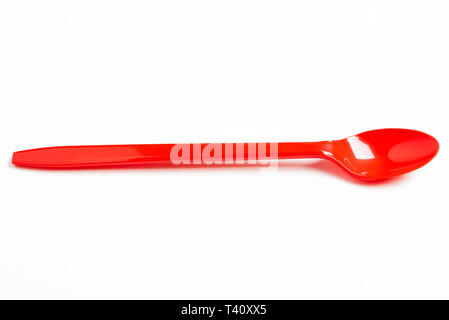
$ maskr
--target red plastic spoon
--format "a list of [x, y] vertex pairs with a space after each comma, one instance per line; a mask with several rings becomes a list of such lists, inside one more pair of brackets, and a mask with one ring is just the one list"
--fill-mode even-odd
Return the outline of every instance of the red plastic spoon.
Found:
[[268, 144], [245, 143], [229, 144], [161, 144], [127, 145], [75, 146], [52, 147], [19, 151], [13, 154], [12, 163], [18, 166], [61, 169], [76, 168], [91, 168], [157, 164], [161, 165], [184, 165], [188, 164], [199, 165], [222, 163], [226, 164], [247, 162], [252, 163], [257, 160], [278, 159], [321, 158], [331, 160], [339, 165], [355, 177], [366, 180], [374, 180], [385, 179], [412, 171], [428, 163], [438, 153], [439, 145], [436, 139], [425, 133], [418, 131], [406, 129], [380, 129], [365, 132], [340, 140], [313, 142], [289, 142], [269, 144], [270, 150], [265, 151]]

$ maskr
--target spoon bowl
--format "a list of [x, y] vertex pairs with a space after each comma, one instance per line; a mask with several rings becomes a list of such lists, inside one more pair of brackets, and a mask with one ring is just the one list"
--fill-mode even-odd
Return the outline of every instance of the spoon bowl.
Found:
[[430, 135], [419, 131], [406, 129], [379, 129], [361, 133], [341, 140], [333, 141], [330, 145], [330, 149], [327, 155], [330, 159], [336, 162], [351, 174], [359, 178], [366, 180], [375, 180], [386, 179], [418, 169], [430, 161], [437, 154], [439, 147], [438, 141]]

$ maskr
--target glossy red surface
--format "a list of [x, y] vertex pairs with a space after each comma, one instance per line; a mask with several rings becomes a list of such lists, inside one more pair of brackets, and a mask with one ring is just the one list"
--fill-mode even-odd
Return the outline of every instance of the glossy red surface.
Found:
[[[404, 129], [380, 129], [365, 132], [341, 140], [312, 142], [285, 142], [276, 144], [278, 149], [277, 154], [277, 159], [320, 158], [331, 160], [339, 165], [355, 177], [366, 180], [374, 180], [385, 179], [412, 171], [428, 163], [437, 154], [439, 146], [437, 140], [428, 134], [419, 131]], [[34, 149], [15, 152], [12, 159], [13, 164], [26, 167], [67, 169], [72, 168], [93, 168], [117, 166], [150, 165], [201, 165], [210, 164], [200, 155], [213, 149], [210, 155], [221, 164], [249, 162], [256, 159], [261, 145], [247, 144], [179, 144], [113, 145], [85, 146], [69, 146]], [[184, 150], [184, 162], [173, 164], [173, 152], [175, 145], [178, 150]], [[270, 155], [271, 147], [267, 143], [266, 155]], [[257, 159], [262, 160], [270, 157], [262, 155]], [[226, 150], [231, 150], [231, 158], [227, 155]], [[199, 162], [195, 155], [196, 151], [199, 156]]]
[[438, 141], [430, 135], [419, 131], [402, 129], [380, 129], [365, 132], [348, 138], [336, 141], [331, 144], [329, 159], [335, 161], [350, 173], [362, 179], [373, 180], [384, 179], [403, 174], [415, 170], [429, 162], [437, 154], [439, 147]]

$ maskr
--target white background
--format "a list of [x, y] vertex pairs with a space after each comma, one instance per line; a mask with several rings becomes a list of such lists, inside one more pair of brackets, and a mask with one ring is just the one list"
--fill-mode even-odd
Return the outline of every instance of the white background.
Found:
[[[233, 298], [270, 299], [330, 298], [449, 298], [449, 215], [447, 193], [449, 78], [449, 3], [445, 1], [109, 1], [0, 1], [0, 288], [0, 298]], [[327, 161], [301, 161], [287, 164], [274, 171], [263, 168], [146, 169], [79, 171], [45, 171], [15, 168], [9, 163], [13, 151], [54, 145], [195, 142], [306, 141], [342, 138], [362, 131], [387, 127], [401, 127], [425, 131], [440, 140], [440, 152], [432, 162], [413, 173], [386, 183], [368, 185], [358, 182]]]

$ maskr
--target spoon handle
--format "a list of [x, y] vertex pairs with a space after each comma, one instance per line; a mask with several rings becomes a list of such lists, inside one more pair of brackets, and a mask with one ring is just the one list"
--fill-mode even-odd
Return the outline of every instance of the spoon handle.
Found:
[[283, 142], [278, 144], [278, 149], [279, 159], [287, 159], [310, 158], [320, 158], [324, 157], [326, 153], [330, 152], [331, 148], [331, 141], [320, 141], [318, 142]]
[[130, 145], [105, 145], [83, 146], [67, 146], [33, 149], [15, 152], [12, 159], [13, 164], [20, 166], [48, 168], [86, 168], [159, 164], [165, 165], [236, 164], [254, 164], [272, 159], [287, 159], [323, 157], [324, 142], [285, 142], [283, 143], [227, 143], [197, 144], [152, 144]]

